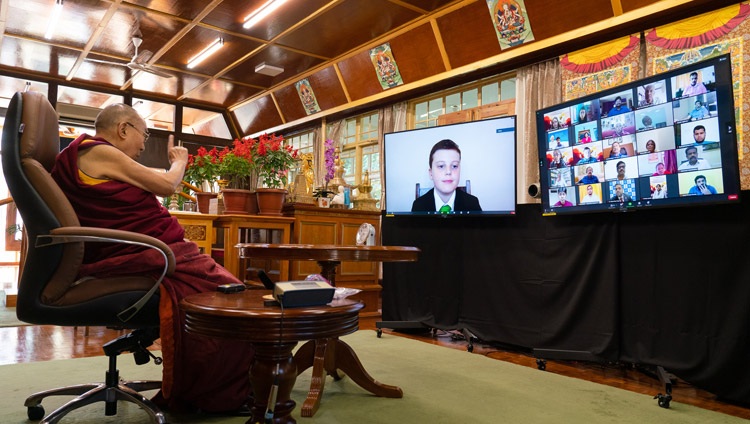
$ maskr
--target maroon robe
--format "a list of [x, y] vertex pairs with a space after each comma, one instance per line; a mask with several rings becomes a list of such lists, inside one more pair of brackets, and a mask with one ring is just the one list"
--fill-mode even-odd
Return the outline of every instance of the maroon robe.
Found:
[[[177, 260], [175, 272], [163, 280], [160, 293], [160, 330], [162, 354], [164, 359], [162, 389], [155, 399], [160, 404], [175, 411], [188, 411], [196, 409], [207, 411], [232, 411], [247, 402], [250, 389], [248, 373], [254, 352], [248, 343], [231, 340], [220, 340], [186, 334], [184, 330], [184, 314], [179, 311], [178, 304], [181, 299], [191, 294], [216, 290], [216, 285], [240, 282], [236, 278], [207, 255], [200, 253], [196, 244], [183, 239], [184, 231], [178, 222], [159, 202], [153, 194], [129, 184], [113, 180], [92, 184], [82, 181], [79, 177], [78, 162], [79, 151], [95, 145], [110, 144], [105, 140], [83, 134], [58, 155], [52, 175], [70, 201], [82, 225], [131, 231], [149, 235], [159, 239], [171, 247]], [[85, 259], [80, 274], [100, 277], [133, 274], [159, 274], [164, 263], [159, 252], [137, 246], [86, 243]]]

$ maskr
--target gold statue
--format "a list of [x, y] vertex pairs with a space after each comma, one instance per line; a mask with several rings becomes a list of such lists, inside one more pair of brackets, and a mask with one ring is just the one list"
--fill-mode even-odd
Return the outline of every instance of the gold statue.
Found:
[[313, 155], [314, 154], [310, 153], [300, 155], [302, 166], [301, 172], [305, 178], [305, 193], [309, 195], [313, 195], [315, 179], [314, 177], [313, 160]]

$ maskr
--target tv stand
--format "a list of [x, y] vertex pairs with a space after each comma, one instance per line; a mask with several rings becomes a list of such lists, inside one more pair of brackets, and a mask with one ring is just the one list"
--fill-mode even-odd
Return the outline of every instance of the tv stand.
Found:
[[[430, 330], [434, 335], [437, 329], [417, 321], [378, 321], [376, 324], [376, 329], [377, 337], [381, 339], [383, 327], [395, 330]], [[461, 332], [461, 336], [454, 336], [456, 341], [462, 338], [468, 342], [467, 351], [473, 353], [474, 343], [479, 340], [477, 336], [473, 334], [470, 330], [464, 328], [460, 330]]]

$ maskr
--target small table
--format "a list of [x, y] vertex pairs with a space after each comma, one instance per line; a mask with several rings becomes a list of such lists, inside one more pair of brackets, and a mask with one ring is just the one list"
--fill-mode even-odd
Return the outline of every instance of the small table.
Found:
[[335, 286], [336, 267], [343, 261], [395, 262], [415, 262], [421, 250], [415, 247], [396, 246], [323, 245], [297, 244], [241, 243], [236, 245], [242, 258], [278, 259], [287, 260], [316, 260], [321, 269], [321, 275], [330, 281], [331, 285]]
[[[399, 387], [385, 385], [376, 381], [367, 373], [351, 347], [337, 338], [355, 332], [358, 328], [358, 312], [364, 305], [360, 302], [344, 299], [323, 306], [282, 309], [278, 306], [265, 306], [262, 297], [270, 292], [265, 290], [247, 290], [241, 293], [231, 294], [212, 292], [191, 295], [180, 301], [180, 307], [186, 314], [186, 332], [213, 337], [250, 341], [255, 349], [255, 363], [249, 371], [255, 400], [252, 410], [253, 414], [248, 423], [263, 422], [272, 385], [277, 382], [278, 388], [273, 420], [275, 424], [296, 423], [290, 415], [296, 403], [289, 398], [298, 374], [313, 365], [313, 384], [320, 389], [310, 393], [302, 406], [302, 416], [312, 416], [318, 407], [323, 387], [323, 369], [342, 370], [357, 384], [376, 395], [387, 397], [403, 397]], [[305, 345], [292, 357], [292, 351], [298, 342], [312, 339], [323, 340], [322, 346], [312, 350]]]
[[[337, 369], [341, 369], [359, 385], [377, 396], [393, 398], [401, 398], [404, 392], [398, 387], [381, 384], [368, 375], [352, 350], [334, 335], [308, 341], [296, 353], [294, 357], [299, 373], [313, 366], [311, 385], [307, 398], [302, 407], [301, 416], [312, 417], [318, 409], [324, 386], [326, 373], [339, 380]], [[415, 247], [393, 246], [357, 246], [289, 244], [241, 243], [236, 246], [242, 258], [257, 258], [291, 260], [316, 260], [321, 269], [321, 275], [335, 285], [336, 267], [343, 261], [413, 262], [417, 260], [420, 249]], [[354, 371], [352, 375], [347, 369]]]

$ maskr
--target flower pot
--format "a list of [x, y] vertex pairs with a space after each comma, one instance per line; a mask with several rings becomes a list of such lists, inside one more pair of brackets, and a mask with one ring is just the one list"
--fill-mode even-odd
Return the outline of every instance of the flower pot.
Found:
[[222, 189], [224, 205], [224, 214], [248, 214], [246, 207], [248, 202], [247, 198], [253, 193], [248, 190], [240, 189]]
[[319, 207], [325, 208], [329, 208], [330, 206], [330, 201], [331, 199], [327, 197], [318, 197], [317, 199], [317, 203]]
[[256, 191], [259, 215], [274, 215], [278, 216], [282, 215], [282, 209], [287, 191], [284, 189], [258, 188]]
[[257, 215], [258, 213], [258, 206], [257, 197], [255, 193], [256, 192], [251, 192], [249, 196], [247, 197], [246, 210], [247, 213], [253, 215]]
[[198, 211], [201, 213], [209, 213], [209, 209], [210, 199], [215, 198], [219, 195], [217, 193], [207, 192], [200, 192], [195, 194], [197, 199], [198, 207]]

